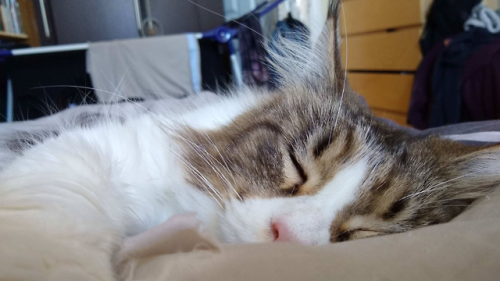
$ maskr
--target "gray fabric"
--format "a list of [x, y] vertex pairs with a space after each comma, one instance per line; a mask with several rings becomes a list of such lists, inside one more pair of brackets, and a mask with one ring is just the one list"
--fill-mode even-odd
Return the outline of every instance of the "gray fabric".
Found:
[[466, 134], [454, 135], [447, 135], [446, 137], [452, 140], [459, 141], [471, 141], [493, 143], [499, 143], [500, 141], [500, 132], [481, 132], [477, 133]]
[[193, 77], [193, 71], [199, 71], [191, 68], [191, 60], [190, 45], [188, 41], [188, 35], [175, 35], [149, 38], [114, 41], [99, 43], [91, 43], [87, 55], [87, 69], [91, 77], [99, 101], [105, 103], [116, 102], [128, 98], [142, 98], [146, 100], [157, 99], [169, 97], [182, 98], [194, 94]]
[[500, 131], [500, 120], [490, 120], [492, 121], [472, 122], [464, 123], [453, 125], [436, 128], [429, 129], [421, 132], [426, 135], [430, 134], [447, 135], [466, 134], [470, 134], [472, 133], [483, 132]]
[[489, 145], [497, 143], [490, 137], [485, 135], [477, 134], [475, 133], [492, 132], [500, 132], [500, 120], [490, 120], [492, 121], [472, 122], [464, 123], [429, 129], [423, 131], [419, 131], [418, 134], [423, 136], [434, 135], [443, 136], [462, 143], [469, 145], [476, 146], [485, 145]]
[[[500, 139], [497, 135], [500, 130], [500, 120], [496, 120], [479, 122], [474, 122], [464, 123], [440, 127], [428, 129], [423, 131], [416, 129], [399, 125], [391, 120], [382, 119], [390, 125], [405, 131], [414, 136], [426, 137], [431, 135], [443, 137], [469, 145], [475, 146], [488, 145], [500, 143]], [[486, 132], [489, 134], [484, 134]]]

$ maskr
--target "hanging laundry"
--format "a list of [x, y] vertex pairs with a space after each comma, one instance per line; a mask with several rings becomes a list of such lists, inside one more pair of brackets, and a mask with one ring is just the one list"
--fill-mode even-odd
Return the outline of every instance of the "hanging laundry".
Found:
[[262, 86], [267, 84], [269, 80], [269, 71], [266, 62], [267, 53], [264, 47], [261, 25], [259, 20], [259, 16], [253, 12], [246, 15], [239, 19], [232, 21], [227, 24], [232, 28], [237, 28], [238, 30], [239, 45], [243, 74], [243, 80], [244, 84]]
[[130, 98], [142, 98], [146, 100], [157, 99], [169, 97], [182, 98], [199, 93], [201, 89], [201, 77], [199, 51], [199, 46], [193, 34], [174, 35], [136, 39], [119, 40], [107, 42], [91, 43], [87, 53], [87, 70], [91, 77], [99, 102], [111, 103]]
[[496, 12], [485, 6], [483, 4], [479, 4], [472, 10], [472, 14], [470, 18], [466, 21], [465, 26], [465, 30], [469, 30], [474, 27], [482, 28], [486, 29], [491, 33], [500, 33], [500, 16]]

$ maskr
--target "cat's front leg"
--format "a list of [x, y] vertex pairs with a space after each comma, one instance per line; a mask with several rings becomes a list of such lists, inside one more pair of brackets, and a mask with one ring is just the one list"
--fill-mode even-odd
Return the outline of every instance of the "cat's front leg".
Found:
[[149, 256], [164, 254], [167, 250], [168, 246], [166, 240], [172, 235], [180, 231], [187, 230], [191, 230], [200, 231], [202, 223], [196, 216], [194, 213], [186, 213], [188, 214], [177, 215], [172, 217], [165, 222], [152, 229], [150, 229], [138, 235], [126, 238], [121, 249], [119, 257], [120, 261], [126, 261], [130, 259], [137, 259]]

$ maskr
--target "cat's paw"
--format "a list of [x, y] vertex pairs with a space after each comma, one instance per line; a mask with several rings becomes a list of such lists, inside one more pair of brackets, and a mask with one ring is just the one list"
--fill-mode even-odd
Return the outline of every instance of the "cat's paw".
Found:
[[126, 239], [120, 254], [120, 259], [123, 261], [133, 258], [140, 258], [156, 254], [160, 254], [168, 245], [167, 241], [170, 236], [184, 230], [194, 230], [199, 232], [203, 231], [202, 222], [197, 218], [196, 214], [190, 213], [178, 215], [172, 217], [165, 222], [155, 227], [135, 236]]

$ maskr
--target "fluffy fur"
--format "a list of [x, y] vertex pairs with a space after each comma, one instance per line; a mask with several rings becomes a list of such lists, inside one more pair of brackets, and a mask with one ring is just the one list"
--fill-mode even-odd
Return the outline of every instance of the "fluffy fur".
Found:
[[500, 183], [498, 147], [473, 148], [432, 137], [417, 139], [389, 126], [374, 117], [359, 101], [348, 85], [340, 65], [337, 37], [327, 31], [316, 48], [306, 49], [283, 43], [281, 53], [273, 58], [280, 71], [282, 88], [272, 93], [257, 89], [245, 89], [217, 102], [177, 115], [140, 114], [123, 118], [106, 118], [91, 126], [57, 129], [21, 143], [18, 156], [0, 175], [0, 280], [116, 280], [118, 266], [116, 258], [125, 237], [145, 231], [178, 214], [194, 211], [205, 227], [224, 243], [288, 241], [318, 245], [404, 231], [450, 220], [470, 203]]

